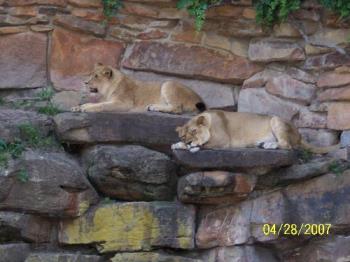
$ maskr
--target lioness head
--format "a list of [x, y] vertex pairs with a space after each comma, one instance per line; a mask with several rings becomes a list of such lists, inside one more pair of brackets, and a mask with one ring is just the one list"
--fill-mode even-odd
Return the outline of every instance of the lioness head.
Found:
[[121, 73], [109, 66], [106, 66], [100, 63], [99, 63], [95, 65], [94, 69], [90, 74], [87, 81], [85, 81], [86, 86], [88, 87], [90, 92], [94, 93], [98, 93], [102, 95], [104, 95], [108, 90], [110, 86], [110, 83], [120, 76]]
[[201, 114], [193, 118], [187, 123], [183, 126], [175, 128], [180, 138], [184, 143], [198, 145], [198, 146], [203, 145], [209, 141], [210, 137], [210, 131], [209, 116], [205, 114]]

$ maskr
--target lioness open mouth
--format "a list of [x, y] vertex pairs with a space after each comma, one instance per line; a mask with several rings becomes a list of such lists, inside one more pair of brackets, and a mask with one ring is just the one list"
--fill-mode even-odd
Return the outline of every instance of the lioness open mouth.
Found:
[[90, 88], [90, 92], [93, 93], [98, 93], [98, 89], [96, 88]]

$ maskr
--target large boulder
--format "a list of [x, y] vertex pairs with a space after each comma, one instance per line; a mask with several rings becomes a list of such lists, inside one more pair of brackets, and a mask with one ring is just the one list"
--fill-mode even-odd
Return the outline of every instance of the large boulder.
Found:
[[56, 127], [56, 133], [61, 140], [72, 144], [93, 143], [136, 143], [144, 145], [159, 146], [165, 146], [169, 149], [171, 144], [179, 141], [175, 128], [182, 125], [189, 120], [189, 116], [179, 115], [175, 115], [159, 113], [70, 113], [58, 114], [54, 119]]
[[90, 184], [78, 163], [69, 156], [63, 153], [43, 153], [31, 151], [26, 151], [21, 159], [10, 163], [8, 169], [0, 171], [0, 179], [1, 183], [0, 194], [0, 210], [15, 210], [35, 213], [47, 216], [58, 217], [75, 217], [81, 215], [93, 204], [97, 202], [98, 196]]
[[65, 220], [60, 223], [59, 236], [59, 242], [66, 245], [81, 244], [94, 245], [100, 253], [116, 251], [147, 251], [161, 247], [167, 247], [181, 249], [194, 249], [195, 209], [191, 206], [184, 206], [177, 203], [167, 202], [130, 202], [128, 203], [120, 203], [102, 204], [93, 208], [85, 215], [73, 220]]
[[[341, 175], [329, 174], [318, 177], [299, 184], [292, 185], [274, 192], [266, 194], [252, 200], [242, 202], [240, 205], [219, 208], [215, 210], [208, 210], [201, 219], [196, 238], [198, 247], [203, 248], [208, 248], [218, 246], [231, 246], [255, 241], [260, 242], [271, 242], [283, 236], [283, 234], [278, 235], [276, 230], [276, 234], [272, 234], [265, 235], [262, 229], [265, 224], [276, 225], [277, 229], [282, 224], [290, 223], [299, 225], [306, 224], [318, 224], [327, 223], [331, 224], [330, 232], [334, 232], [338, 230], [346, 230], [350, 228], [350, 220], [348, 214], [350, 199], [348, 192], [350, 189], [350, 171], [348, 170]], [[305, 233], [305, 227], [301, 231]]]
[[108, 197], [126, 200], [150, 201], [159, 200], [172, 200], [176, 194], [176, 182], [177, 178], [176, 171], [176, 165], [169, 157], [161, 153], [137, 145], [123, 146], [109, 146], [96, 146], [87, 150], [83, 155], [83, 160], [87, 168], [90, 180], [95, 185], [96, 189]]
[[206, 48], [197, 46], [188, 46], [181, 44], [170, 44], [151, 42], [139, 42], [134, 45], [128, 55], [123, 62], [123, 66], [130, 69], [150, 71], [176, 75], [187, 77], [211, 80], [221, 82], [234, 83], [239, 84], [249, 77], [262, 69], [261, 66], [252, 63], [245, 58], [230, 54], [221, 52]]
[[47, 85], [46, 65], [47, 47], [47, 37], [45, 34], [28, 32], [23, 33], [0, 36], [0, 50], [6, 50], [6, 52], [1, 52], [0, 61], [0, 89], [5, 88], [29, 88], [45, 86]]
[[328, 128], [338, 130], [346, 130], [350, 129], [350, 103], [342, 102], [339, 102], [335, 103], [331, 103], [328, 109], [327, 126]]
[[2, 211], [0, 213], [0, 242], [14, 242], [23, 240], [38, 243], [42, 243], [49, 242], [53, 233], [53, 223], [49, 219], [33, 215], [18, 213]]
[[48, 116], [40, 114], [30, 111], [18, 110], [6, 109], [2, 109], [0, 112], [0, 123], [1, 121], [0, 130], [0, 138], [6, 142], [13, 142], [17, 138], [21, 138], [21, 129], [20, 127], [24, 124], [29, 124], [34, 127], [44, 136], [45, 136], [53, 129], [53, 125], [52, 121]]
[[247, 198], [249, 194], [254, 188], [256, 180], [254, 176], [238, 173], [233, 173], [221, 171], [207, 171], [205, 172], [200, 172], [189, 174], [180, 178], [178, 184], [178, 196], [181, 201], [186, 203], [209, 204], [234, 203], [241, 201]]

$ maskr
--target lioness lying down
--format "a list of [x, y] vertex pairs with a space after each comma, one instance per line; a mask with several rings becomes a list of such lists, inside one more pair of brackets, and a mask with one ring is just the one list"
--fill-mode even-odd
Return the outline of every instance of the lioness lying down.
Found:
[[74, 112], [90, 112], [113, 111], [136, 112], [151, 111], [155, 111], [171, 113], [196, 112], [205, 110], [205, 105], [199, 96], [190, 89], [180, 83], [172, 81], [168, 81], [163, 83], [159, 83], [141, 82], [130, 78], [119, 71], [109, 66], [105, 66], [101, 64], [97, 64], [89, 79], [86, 83], [89, 88], [90, 92], [98, 93], [101, 97], [102, 102], [96, 103], [88, 103], [70, 109]]
[[267, 116], [250, 113], [227, 112], [218, 110], [209, 110], [194, 117], [187, 123], [183, 126], [176, 129], [182, 141], [172, 145], [172, 149], [188, 149], [192, 152], [198, 151], [200, 147], [214, 149], [242, 148], [253, 147], [262, 147], [266, 149], [293, 149], [302, 148], [307, 149], [315, 153], [326, 153], [336, 149], [340, 146], [337, 145], [329, 147], [315, 147], [304, 141], [296, 128], [292, 124], [287, 122], [276, 116]]

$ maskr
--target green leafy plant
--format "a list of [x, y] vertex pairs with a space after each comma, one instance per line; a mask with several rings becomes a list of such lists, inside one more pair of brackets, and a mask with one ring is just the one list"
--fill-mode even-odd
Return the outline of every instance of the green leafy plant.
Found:
[[350, 1], [348, 0], [319, 0], [320, 3], [327, 8], [339, 14], [340, 16], [340, 18], [345, 18], [350, 16]]
[[278, 23], [285, 21], [290, 13], [299, 9], [301, 5], [301, 0], [256, 0], [254, 5], [256, 10], [256, 19], [258, 23], [268, 26], [272, 26], [273, 24]]
[[331, 172], [337, 175], [341, 175], [346, 169], [347, 171], [348, 165], [344, 163], [342, 163], [339, 161], [335, 161], [331, 163], [328, 168], [330, 172]]
[[50, 102], [45, 106], [39, 107], [37, 110], [39, 113], [51, 116], [53, 116], [61, 112], [61, 110], [59, 109]]
[[4, 168], [7, 167], [7, 164], [9, 160], [11, 157], [15, 159], [20, 157], [24, 150], [25, 150], [25, 146], [24, 145], [20, 140], [16, 140], [10, 143], [6, 143], [4, 140], [0, 139], [0, 168]]
[[28, 170], [22, 169], [18, 171], [16, 175], [16, 177], [18, 180], [19, 181], [23, 183], [24, 183], [28, 182], [29, 178], [29, 175], [27, 171]]
[[37, 96], [39, 100], [46, 101], [50, 100], [53, 96], [54, 95], [54, 91], [52, 87], [53, 86], [49, 86], [45, 88], [40, 91]]
[[206, 12], [210, 5], [212, 5], [221, 2], [221, 0], [179, 0], [177, 3], [177, 7], [178, 9], [182, 9], [186, 8], [189, 14], [195, 18], [195, 27], [197, 31], [200, 31], [203, 26], [205, 20], [206, 14]]
[[116, 15], [117, 12], [123, 5], [121, 0], [102, 0], [103, 8], [105, 17], [108, 19], [109, 19], [115, 15]]

